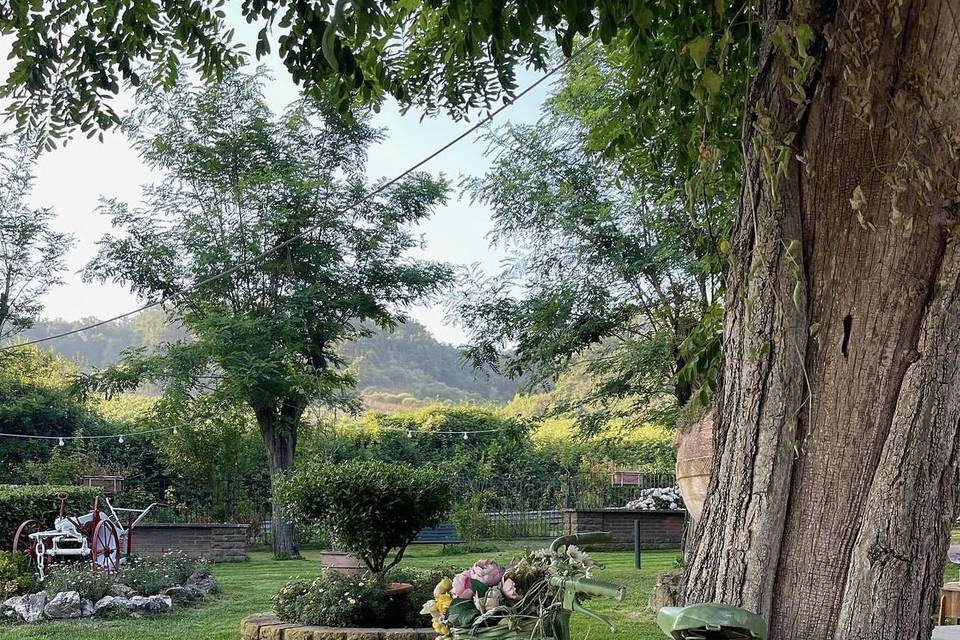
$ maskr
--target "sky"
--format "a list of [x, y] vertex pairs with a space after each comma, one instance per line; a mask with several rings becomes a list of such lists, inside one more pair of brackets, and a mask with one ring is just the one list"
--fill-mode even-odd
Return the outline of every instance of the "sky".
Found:
[[[64, 285], [54, 288], [44, 298], [44, 317], [71, 320], [109, 317], [139, 306], [137, 298], [119, 285], [83, 283], [79, 273], [95, 254], [97, 240], [111, 230], [108, 218], [95, 213], [99, 197], [113, 197], [132, 204], [139, 203], [142, 186], [156, 179], [130, 147], [123, 134], [109, 132], [102, 143], [79, 136], [65, 146], [44, 154], [37, 163], [31, 205], [50, 207], [56, 214], [54, 229], [75, 235], [77, 245], [68, 253]], [[477, 265], [487, 273], [496, 269], [504, 253], [491, 247], [486, 237], [491, 227], [490, 213], [483, 205], [472, 205], [455, 189], [448, 204], [418, 228], [425, 246], [416, 256], [462, 265]], [[367, 171], [371, 181], [381, 177], [393, 177], [469, 128], [472, 124], [442, 116], [421, 119], [421, 113], [413, 108], [403, 116], [391, 101], [375, 116], [374, 125], [387, 128], [386, 140], [370, 149]], [[431, 161], [422, 170], [447, 176], [455, 187], [462, 175], [481, 175], [490, 162], [483, 155], [485, 144], [472, 135]], [[412, 308], [409, 313], [442, 342], [460, 344], [466, 339], [463, 328], [447, 321], [441, 302]], [[273, 110], [280, 110], [297, 98], [297, 89], [275, 56], [251, 64], [266, 64], [275, 79], [268, 85], [267, 98]], [[552, 81], [542, 84], [500, 114], [493, 124], [508, 122], [535, 122]], [[236, 41], [252, 43], [257, 32], [237, 16], [230, 16], [230, 25], [237, 30]], [[518, 73], [521, 90], [535, 81], [540, 75], [529, 70]], [[117, 97], [117, 109], [125, 110], [132, 104], [128, 96]], [[7, 58], [0, 40], [0, 58]]]

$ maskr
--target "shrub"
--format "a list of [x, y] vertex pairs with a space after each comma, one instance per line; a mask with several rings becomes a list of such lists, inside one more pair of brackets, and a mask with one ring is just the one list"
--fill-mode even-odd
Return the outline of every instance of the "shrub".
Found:
[[36, 586], [36, 578], [32, 569], [29, 565], [27, 556], [17, 552], [0, 552], [0, 600], [5, 600], [14, 596], [32, 592]]
[[[328, 530], [341, 549], [358, 556], [378, 579], [388, 570], [399, 563], [405, 549], [421, 529], [438, 524], [449, 509], [450, 491], [448, 484], [431, 469], [414, 469], [406, 465], [371, 461], [354, 461], [338, 465], [318, 464], [302, 468], [280, 485], [279, 493], [293, 518], [302, 523], [316, 522]], [[388, 563], [387, 559], [392, 551], [395, 557]]]
[[43, 588], [50, 594], [66, 591], [77, 591], [81, 597], [95, 602], [110, 593], [111, 587], [117, 580], [116, 576], [100, 571], [94, 571], [88, 562], [74, 562], [54, 565], [43, 583]]
[[369, 577], [346, 576], [331, 574], [310, 581], [290, 580], [274, 597], [275, 612], [283, 620], [302, 624], [347, 627], [379, 626], [384, 623], [385, 598], [383, 586]]
[[396, 567], [387, 574], [387, 582], [403, 582], [413, 584], [415, 589], [405, 599], [401, 599], [395, 602], [388, 601], [384, 616], [391, 625], [401, 627], [424, 627], [424, 619], [421, 610], [425, 603], [434, 598], [434, 586], [445, 577], [452, 577], [463, 571], [463, 567], [449, 566], [442, 566], [431, 569], [421, 569], [409, 567]]
[[486, 537], [490, 537], [490, 523], [488, 518], [483, 512], [484, 504], [494, 496], [489, 490], [481, 492], [471, 492], [458, 503], [451, 512], [451, 520], [458, 537], [467, 542], [473, 542]]
[[77, 591], [85, 598], [95, 601], [110, 593], [112, 584], [123, 584], [131, 588], [139, 594], [147, 596], [158, 594], [168, 587], [184, 584], [187, 580], [201, 565], [198, 561], [179, 555], [169, 555], [159, 559], [148, 559], [132, 558], [115, 574], [94, 571], [88, 562], [76, 562], [53, 565], [52, 571], [42, 585], [50, 594], [62, 591]]
[[679, 488], [675, 487], [668, 488], [652, 488], [642, 490], [637, 498], [627, 503], [624, 508], [638, 510], [681, 510], [686, 508], [681, 494]]
[[199, 568], [199, 561], [180, 555], [169, 555], [159, 559], [142, 559], [136, 558], [130, 559], [115, 578], [113, 582], [125, 584], [140, 594], [146, 596], [158, 594], [165, 589], [172, 586], [184, 584], [189, 577]]
[[77, 515], [88, 512], [92, 507], [95, 497], [104, 495], [102, 489], [93, 487], [40, 485], [0, 485], [0, 539], [8, 549], [16, 530], [23, 521], [30, 519], [39, 520], [44, 527], [51, 527], [59, 512], [60, 503], [56, 493], [65, 491], [70, 496], [66, 506], [67, 514]]

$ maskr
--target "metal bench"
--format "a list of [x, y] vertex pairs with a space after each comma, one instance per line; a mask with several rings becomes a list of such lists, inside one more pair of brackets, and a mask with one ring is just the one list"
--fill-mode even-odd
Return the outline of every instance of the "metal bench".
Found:
[[412, 544], [439, 544], [445, 547], [450, 544], [456, 544], [464, 542], [456, 533], [452, 524], [445, 523], [433, 527], [424, 529], [419, 532]]

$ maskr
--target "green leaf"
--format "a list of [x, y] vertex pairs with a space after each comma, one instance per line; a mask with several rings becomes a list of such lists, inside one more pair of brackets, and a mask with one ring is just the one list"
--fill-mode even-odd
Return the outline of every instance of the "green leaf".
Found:
[[471, 584], [471, 588], [475, 595], [482, 597], [484, 597], [489, 589], [489, 586], [475, 579], [471, 578], [470, 582]]
[[456, 627], [467, 627], [479, 614], [479, 612], [470, 600], [455, 598], [447, 609], [447, 618], [452, 625]]
[[703, 69], [712, 44], [712, 39], [710, 35], [702, 35], [687, 44], [686, 49], [698, 68]]
[[801, 57], [806, 57], [809, 46], [814, 41], [814, 34], [811, 28], [808, 24], [801, 24], [794, 27], [794, 36], [797, 43], [797, 47]]
[[722, 76], [710, 69], [707, 69], [703, 71], [702, 82], [708, 93], [711, 96], [717, 95], [721, 89], [723, 80]]

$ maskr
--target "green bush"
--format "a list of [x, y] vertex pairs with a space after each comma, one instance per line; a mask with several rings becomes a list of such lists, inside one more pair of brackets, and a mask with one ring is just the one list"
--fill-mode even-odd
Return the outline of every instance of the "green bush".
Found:
[[66, 506], [66, 515], [79, 515], [89, 512], [96, 496], [104, 496], [101, 488], [70, 486], [36, 485], [0, 485], [0, 538], [3, 548], [11, 549], [12, 540], [16, 530], [23, 521], [30, 519], [38, 520], [45, 527], [51, 527], [59, 512], [60, 503], [57, 497], [57, 492], [67, 492], [70, 496]]
[[302, 624], [347, 627], [384, 626], [385, 597], [382, 585], [372, 578], [332, 574], [319, 577], [312, 581], [296, 580], [289, 581], [274, 597], [274, 611], [283, 620]]
[[35, 590], [37, 582], [33, 570], [29, 565], [27, 557], [20, 553], [6, 551], [0, 553], [0, 600], [5, 600], [11, 597], [31, 592]]
[[182, 585], [200, 566], [199, 561], [180, 555], [169, 555], [159, 559], [131, 559], [114, 578], [114, 582], [125, 584], [140, 594], [146, 596], [158, 594], [166, 588], [177, 585]]
[[426, 619], [420, 612], [426, 602], [434, 598], [433, 589], [445, 577], [451, 578], [464, 570], [464, 567], [448, 566], [442, 566], [431, 569], [421, 569], [410, 567], [396, 567], [387, 574], [386, 582], [401, 582], [413, 584], [415, 589], [406, 598], [395, 602], [388, 601], [384, 615], [390, 625], [400, 627], [424, 627]]
[[490, 537], [490, 520], [483, 512], [486, 502], [493, 498], [493, 494], [489, 491], [481, 491], [479, 492], [472, 492], [460, 500], [451, 513], [451, 520], [457, 535], [466, 542], [474, 542], [481, 539]]
[[43, 587], [49, 595], [64, 591], [77, 591], [81, 597], [95, 602], [110, 593], [111, 585], [118, 581], [117, 576], [100, 571], [94, 571], [88, 562], [74, 562], [54, 565], [43, 583]]
[[124, 584], [143, 596], [155, 595], [169, 587], [183, 584], [201, 566], [198, 561], [178, 555], [174, 555], [156, 559], [143, 559], [133, 558], [116, 574], [94, 571], [88, 562], [65, 563], [54, 565], [50, 574], [42, 585], [50, 594], [62, 591], [78, 591], [82, 597], [95, 601], [110, 593], [112, 584]]
[[[279, 486], [280, 497], [294, 519], [302, 523], [315, 522], [328, 530], [340, 548], [361, 558], [373, 574], [379, 578], [402, 558], [403, 551], [421, 529], [439, 524], [449, 508], [450, 492], [448, 484], [431, 469], [415, 469], [407, 465], [370, 461], [354, 461], [342, 464], [317, 464], [302, 468]], [[387, 558], [392, 551], [396, 553], [388, 565]]]

